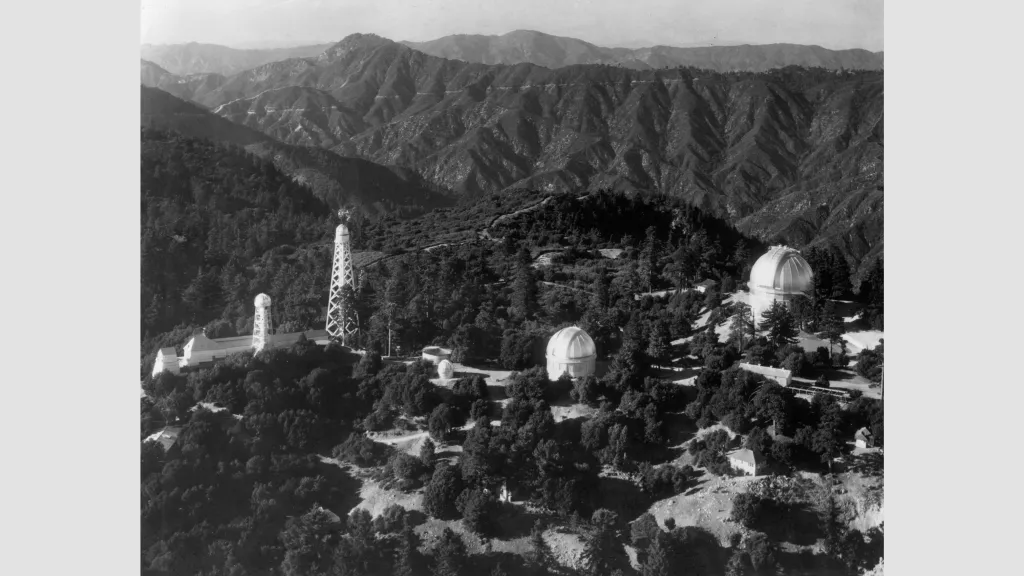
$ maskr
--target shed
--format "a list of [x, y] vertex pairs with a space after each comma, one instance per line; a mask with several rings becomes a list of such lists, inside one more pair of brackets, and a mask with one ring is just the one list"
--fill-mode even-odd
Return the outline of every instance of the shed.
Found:
[[792, 374], [790, 370], [746, 363], [739, 363], [739, 368], [743, 370], [764, 376], [770, 380], [774, 381], [784, 387], [789, 386], [792, 381]]

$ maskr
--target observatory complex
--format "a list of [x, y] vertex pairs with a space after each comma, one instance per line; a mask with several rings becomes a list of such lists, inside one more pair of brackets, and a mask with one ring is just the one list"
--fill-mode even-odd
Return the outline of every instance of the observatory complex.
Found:
[[754, 324], [760, 324], [762, 313], [770, 308], [774, 302], [783, 302], [788, 306], [795, 299], [804, 297], [811, 288], [813, 275], [810, 266], [797, 250], [781, 245], [772, 247], [756, 261], [751, 270], [749, 284], [751, 306]]
[[[246, 351], [258, 352], [268, 348], [290, 346], [303, 337], [323, 346], [334, 340], [348, 345], [358, 331], [358, 320], [350, 305], [350, 293], [354, 286], [354, 275], [348, 228], [343, 222], [336, 229], [334, 257], [326, 323], [326, 329], [282, 334], [274, 334], [271, 313], [272, 301], [269, 295], [259, 293], [254, 300], [254, 322], [252, 335], [212, 339], [201, 333], [195, 334], [184, 347], [183, 356], [179, 357], [173, 347], [162, 348], [157, 353], [152, 375], [167, 371], [177, 374], [184, 370], [206, 367], [233, 354]], [[347, 214], [341, 213], [343, 219]]]
[[564, 374], [568, 374], [571, 378], [580, 378], [595, 374], [596, 364], [596, 347], [594, 341], [585, 331], [578, 327], [573, 326], [561, 329], [552, 336], [548, 343], [546, 350], [547, 371], [549, 379], [556, 380]]

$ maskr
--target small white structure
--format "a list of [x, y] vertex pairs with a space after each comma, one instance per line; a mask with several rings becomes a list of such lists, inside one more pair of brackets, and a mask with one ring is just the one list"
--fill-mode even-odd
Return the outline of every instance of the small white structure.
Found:
[[730, 453], [727, 455], [731, 467], [752, 476], [756, 476], [759, 467], [763, 466], [764, 462], [763, 456], [756, 452], [747, 448], [743, 448]]
[[780, 245], [771, 247], [768, 252], [759, 258], [752, 267], [748, 284], [750, 291], [750, 305], [755, 325], [759, 325], [762, 320], [762, 313], [770, 308], [774, 302], [782, 302], [787, 305], [795, 299], [804, 297], [811, 286], [813, 275], [810, 266], [797, 250]]
[[443, 359], [438, 363], [437, 368], [438, 374], [440, 378], [445, 380], [453, 378], [454, 374], [454, 368], [452, 363], [447, 359]]
[[874, 447], [874, 441], [872, 433], [866, 428], [861, 427], [855, 434], [855, 445], [859, 448], [864, 449]]
[[147, 437], [144, 441], [145, 442], [153, 441], [161, 444], [165, 451], [169, 449], [176, 441], [182, 429], [180, 426], [168, 426], [153, 434]]
[[422, 359], [427, 360], [437, 365], [443, 360], [450, 358], [451, 350], [434, 346], [430, 346], [422, 349]]
[[270, 307], [272, 302], [268, 295], [261, 293], [255, 298], [254, 303], [255, 308], [254, 317], [254, 325], [251, 346], [255, 353], [272, 346], [272, 324]]
[[152, 374], [154, 377], [165, 370], [175, 374], [181, 373], [175, 348], [171, 347], [167, 347], [159, 350], [157, 354]]
[[739, 368], [746, 371], [762, 375], [771, 380], [776, 382], [785, 388], [790, 385], [792, 381], [792, 374], [790, 370], [745, 363], [739, 363]]
[[546, 351], [547, 369], [549, 379], [556, 380], [564, 374], [568, 374], [571, 378], [580, 378], [595, 374], [596, 348], [594, 341], [585, 331], [578, 327], [573, 326], [564, 328], [553, 335], [549, 341]]

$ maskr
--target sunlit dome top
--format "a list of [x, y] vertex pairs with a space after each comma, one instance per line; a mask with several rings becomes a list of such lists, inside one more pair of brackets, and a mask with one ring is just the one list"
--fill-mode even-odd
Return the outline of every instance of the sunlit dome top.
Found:
[[453, 365], [450, 361], [446, 359], [442, 359], [438, 364], [437, 369], [439, 377], [445, 379], [449, 379], [453, 377], [454, 373], [454, 369]]
[[596, 348], [593, 340], [585, 331], [578, 327], [573, 326], [564, 328], [552, 336], [547, 346], [547, 357], [571, 360], [596, 356]]
[[271, 298], [267, 295], [262, 293], [257, 295], [254, 301], [254, 305], [258, 308], [267, 307], [271, 306]]
[[349, 240], [349, 230], [345, 224], [340, 224], [336, 229], [336, 237], [335, 242], [338, 243]]
[[750, 289], [758, 288], [771, 290], [777, 293], [804, 293], [810, 289], [813, 275], [810, 266], [797, 250], [784, 246], [772, 246], [769, 251], [758, 259], [752, 268], [750, 276]]

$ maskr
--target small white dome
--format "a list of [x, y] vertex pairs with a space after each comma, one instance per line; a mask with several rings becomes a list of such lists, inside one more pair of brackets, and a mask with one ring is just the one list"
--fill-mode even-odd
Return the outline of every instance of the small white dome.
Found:
[[340, 224], [336, 229], [336, 238], [335, 243], [347, 242], [349, 238], [349, 230], [345, 224]]
[[749, 286], [753, 290], [770, 290], [776, 293], [789, 294], [804, 293], [810, 289], [813, 276], [810, 266], [797, 250], [784, 246], [772, 246], [768, 252], [759, 258], [751, 269]]
[[437, 369], [439, 377], [443, 379], [451, 379], [454, 374], [454, 368], [451, 362], [446, 359], [442, 359], [438, 364]]
[[570, 360], [588, 358], [596, 356], [596, 347], [593, 340], [585, 331], [578, 327], [573, 326], [564, 328], [553, 335], [549, 341], [546, 352], [548, 358], [554, 358]]
[[262, 293], [257, 295], [254, 301], [254, 305], [258, 308], [262, 308], [271, 306], [271, 298], [267, 295]]

